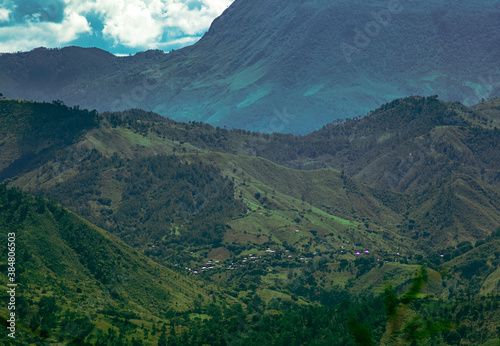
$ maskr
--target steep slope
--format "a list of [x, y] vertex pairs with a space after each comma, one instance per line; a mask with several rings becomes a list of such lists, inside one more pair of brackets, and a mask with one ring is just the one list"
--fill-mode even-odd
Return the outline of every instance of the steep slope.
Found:
[[500, 192], [499, 187], [483, 184], [466, 175], [454, 175], [440, 181], [423, 191], [421, 195], [415, 198], [413, 209], [410, 213], [410, 217], [413, 221], [401, 226], [400, 231], [414, 239], [419, 239], [425, 243], [425, 238], [428, 238], [428, 248], [435, 249], [446, 244], [453, 245], [469, 240], [473, 243], [490, 235], [500, 223], [500, 217], [498, 211], [500, 207]]
[[[306, 172], [281, 167], [264, 159], [218, 153], [207, 153], [186, 143], [176, 150], [176, 144], [165, 139], [161, 145], [156, 133], [149, 131], [140, 133], [146, 122], [141, 122], [138, 130], [119, 127], [97, 129], [88, 133], [82, 142], [76, 144], [70, 149], [74, 154], [67, 155], [63, 153], [34, 171], [18, 176], [11, 184], [32, 191], [42, 191], [98, 225], [119, 235], [127, 242], [161, 258], [180, 255], [169, 248], [180, 243], [195, 247], [216, 247], [225, 240], [224, 245], [233, 242], [240, 243], [241, 232], [248, 231], [249, 238], [259, 223], [265, 235], [275, 237], [281, 242], [288, 241], [285, 232], [279, 236], [277, 228], [290, 230], [299, 226], [306, 231], [328, 236], [333, 228], [338, 230], [340, 235], [349, 232], [359, 242], [362, 237], [354, 234], [363, 222], [363, 228], [372, 227], [375, 235], [377, 229], [388, 229], [402, 222], [401, 214], [409, 197], [370, 188], [333, 170]], [[387, 247], [373, 236], [370, 242], [388, 251], [394, 246]], [[257, 221], [263, 207], [270, 218], [261, 223]], [[120, 148], [116, 151], [105, 143], [113, 143]], [[198, 151], [195, 153], [184, 153], [186, 148]]]
[[[247, 295], [258, 294], [269, 301], [278, 297], [291, 300], [293, 296], [304, 304], [313, 301], [328, 302], [332, 287], [358, 292], [380, 293], [385, 279], [391, 278], [396, 285], [405, 285], [420, 264], [440, 260], [439, 251], [468, 241], [474, 243], [489, 236], [500, 224], [498, 187], [491, 178], [497, 173], [495, 131], [488, 120], [466, 107], [446, 104], [433, 98], [414, 97], [387, 104], [366, 118], [330, 126], [309, 136], [265, 135], [238, 130], [229, 131], [201, 123], [179, 123], [150, 112], [136, 110], [120, 113], [104, 113], [98, 117], [96, 125], [73, 139], [30, 170], [13, 170], [8, 184], [39, 194], [44, 193], [100, 227], [110, 231], [152, 259], [177, 271], [190, 272], [241, 291], [238, 296], [245, 301]], [[350, 158], [355, 169], [364, 169], [363, 160], [367, 159], [374, 177], [397, 164], [390, 157], [414, 150], [414, 142], [436, 130], [448, 132], [447, 142], [469, 154], [451, 155], [450, 145], [439, 147], [436, 156], [443, 159], [428, 162], [427, 176], [408, 194], [372, 187], [341, 171], [329, 168], [301, 170], [284, 167], [258, 156], [268, 157], [291, 166], [298, 164], [305, 168], [338, 165]], [[5, 100], [0, 103], [25, 105], [27, 112], [17, 111], [18, 128], [11, 126], [5, 133], [9, 138], [29, 123], [36, 105]], [[85, 111], [73, 110], [75, 117], [88, 117]], [[55, 136], [49, 132], [37, 139], [42, 142]], [[39, 113], [40, 121], [52, 119], [48, 114]], [[384, 164], [372, 164], [383, 157]], [[432, 292], [442, 294], [438, 287]]]
[[22, 101], [0, 99], [0, 180], [5, 180], [18, 173], [31, 170], [52, 157], [55, 152], [64, 148], [71, 144], [84, 133], [98, 124], [97, 112], [81, 111], [77, 108], [69, 108], [57, 102], [51, 104], [45, 103], [33, 103]]
[[[71, 49], [58, 52], [34, 52], [0, 56], [0, 89], [7, 97], [43, 100], [61, 99], [68, 103], [101, 110], [148, 109], [177, 120], [198, 120], [217, 125], [264, 132], [289, 132], [305, 134], [337, 119], [362, 115], [392, 99], [416, 94], [431, 95], [438, 94], [443, 99], [474, 103], [498, 95], [499, 71], [497, 67], [498, 47], [500, 27], [498, 3], [468, 0], [451, 4], [445, 1], [404, 2], [378, 1], [367, 3], [363, 1], [237, 0], [215, 21], [202, 39], [194, 45], [165, 55], [158, 52], [151, 52], [145, 57], [115, 58], [95, 50]], [[89, 63], [78, 65], [68, 62], [75, 54], [89, 57]], [[49, 78], [40, 78], [44, 70]]]
[[[36, 343], [53, 341], [78, 342], [112, 338], [111, 334], [123, 341], [138, 337], [150, 329], [152, 323], [159, 323], [168, 311], [186, 311], [208, 300], [207, 291], [201, 287], [199, 282], [182, 274], [176, 273], [151, 261], [108, 233], [96, 227], [55, 203], [0, 185], [0, 229], [3, 238], [7, 239], [7, 234], [15, 232], [15, 281], [18, 293], [16, 302], [17, 326], [17, 340]], [[7, 247], [2, 250], [1, 274], [2, 288], [2, 299], [6, 300], [8, 277]], [[8, 314], [6, 304], [1, 311], [3, 324]], [[152, 337], [151, 341], [157, 339], [158, 335]]]
[[[221, 146], [216, 144], [206, 144], [219, 150], [232, 150], [250, 155], [257, 155], [289, 167], [303, 169], [335, 168], [362, 181], [380, 188], [413, 193], [430, 183], [453, 174], [467, 174], [487, 184], [498, 185], [499, 180], [500, 144], [500, 137], [498, 128], [493, 121], [498, 117], [497, 100], [470, 108], [459, 104], [444, 103], [433, 97], [411, 97], [403, 99], [398, 99], [382, 106], [362, 119], [357, 118], [348, 120], [342, 123], [331, 123], [319, 130], [304, 136], [277, 135], [269, 136], [253, 134], [244, 137], [244, 143]], [[223, 133], [218, 136], [224, 136], [230, 139], [232, 135]]]
[[[380, 108], [365, 118], [327, 127], [304, 137], [285, 135], [261, 135], [238, 131], [229, 131], [198, 123], [182, 124], [142, 111], [104, 114], [100, 121], [94, 113], [69, 109], [61, 105], [34, 104], [5, 100], [0, 102], [4, 106], [3, 121], [12, 125], [4, 127], [6, 149], [11, 143], [31, 143], [28, 139], [8, 141], [33, 122], [34, 110], [38, 111], [39, 121], [47, 125], [35, 142], [56, 138], [64, 117], [73, 140], [64, 142], [69, 145], [46, 159], [39, 169], [35, 166], [31, 172], [18, 171], [17, 185], [28, 189], [49, 189], [61, 198], [68, 199], [82, 207], [86, 203], [82, 204], [61, 191], [76, 191], [72, 184], [87, 186], [83, 191], [92, 194], [112, 186], [118, 191], [104, 204], [98, 201], [101, 196], [97, 195], [90, 199], [97, 201], [90, 207], [101, 215], [106, 208], [116, 212], [118, 204], [128, 197], [127, 189], [144, 185], [157, 186], [149, 180], [162, 175], [156, 166], [159, 158], [144, 159], [156, 155], [176, 155], [180, 158], [162, 158], [177, 171], [179, 162], [187, 162], [182, 156], [189, 153], [221, 152], [258, 155], [296, 168], [334, 167], [380, 188], [390, 188], [417, 193], [415, 201], [378, 190], [364, 187], [341, 173], [324, 180], [331, 173], [318, 171], [312, 179], [301, 173], [247, 157], [214, 156], [214, 162], [207, 156], [195, 156], [204, 162], [200, 171], [187, 174], [203, 174], [218, 182], [217, 168], [236, 179], [236, 183], [241, 185], [240, 173], [252, 176], [261, 184], [290, 197], [303, 200], [345, 219], [353, 217], [367, 218], [380, 225], [399, 224], [401, 220], [388, 215], [402, 213], [413, 204], [411, 208], [419, 218], [424, 218], [427, 211], [417, 212], [418, 208], [442, 194], [441, 190], [453, 191], [452, 185], [443, 187], [449, 177], [460, 173], [468, 183], [471, 193], [481, 197], [474, 198], [476, 207], [484, 206], [492, 226], [497, 222], [493, 211], [497, 209], [496, 189], [498, 176], [498, 135], [493, 123], [474, 109], [444, 103], [433, 98], [414, 97], [395, 101]], [[195, 193], [194, 205], [211, 199], [219, 191], [203, 196]], [[86, 122], [88, 131], [78, 130], [81, 125], [71, 123], [71, 118]], [[493, 102], [481, 106], [482, 112], [495, 109]], [[214, 186], [214, 181], [201, 184], [201, 176], [190, 180], [206, 186]], [[440, 202], [452, 203], [456, 197], [451, 193]], [[49, 107], [53, 114], [63, 113], [59, 118], [47, 115], [44, 107]], [[347, 192], [352, 187], [356, 193], [339, 196], [339, 189]], [[18, 106], [16, 116], [9, 116], [13, 106]], [[229, 187], [232, 183], [219, 181], [219, 187]], [[142, 179], [145, 170], [156, 176]], [[220, 161], [215, 171], [210, 168], [216, 161]], [[90, 189], [89, 180], [94, 180], [95, 189]], [[366, 196], [352, 203], [352, 197]], [[375, 212], [382, 205], [389, 210]], [[285, 184], [278, 177], [287, 177]], [[84, 215], [90, 215], [86, 206]], [[332, 189], [324, 188], [333, 183]]]
[[449, 294], [455, 294], [455, 289], [464, 281], [469, 282], [469, 289], [475, 293], [488, 294], [496, 294], [500, 286], [500, 272], [499, 268], [500, 260], [500, 228], [493, 235], [475, 243], [465, 242], [458, 244], [457, 248], [447, 252], [448, 261], [441, 265], [446, 269], [448, 274], [447, 279], [450, 285]]
[[[372, 151], [373, 159], [379, 158], [391, 150], [406, 150], [404, 145], [395, 145], [413, 139], [442, 126], [442, 111], [450, 106], [432, 98], [409, 98], [385, 106], [367, 118], [327, 128], [332, 135], [314, 138], [285, 135], [261, 135], [238, 131], [229, 131], [199, 123], [178, 123], [144, 111], [102, 114], [96, 127], [79, 136], [75, 141], [29, 172], [20, 172], [10, 178], [10, 184], [37, 193], [45, 193], [95, 224], [112, 232], [156, 261], [181, 271], [197, 270], [200, 275], [236, 288], [242, 285], [252, 292], [257, 286], [263, 296], [274, 297], [276, 287], [309, 300], [322, 300], [333, 284], [352, 290], [380, 292], [383, 282], [380, 277], [391, 277], [399, 285], [411, 277], [421, 259], [441, 249], [467, 241], [474, 242], [490, 235], [500, 225], [498, 188], [474, 177], [475, 167], [471, 174], [457, 174], [445, 166], [434, 163], [430, 170], [433, 183], [424, 182], [411, 194], [398, 193], [369, 186], [337, 170], [325, 169], [307, 171], [287, 168], [262, 158], [242, 154], [271, 154], [284, 161], [291, 155], [304, 162], [313, 150], [325, 149], [325, 157], [316, 156], [312, 165], [332, 164], [327, 155], [336, 149], [331, 140], [349, 143], [341, 157], [361, 155], [361, 160], [352, 162], [362, 168], [363, 153]], [[464, 157], [455, 156], [464, 163], [483, 162], [493, 174], [496, 162], [485, 160], [493, 154], [480, 137], [459, 135], [464, 145], [485, 149]], [[475, 121], [464, 107], [462, 115], [453, 113], [452, 118], [462, 124], [444, 127], [463, 134], [475, 127], [465, 119]], [[294, 272], [305, 274], [314, 273], [315, 282], [294, 284]], [[396, 143], [377, 142], [384, 133], [396, 132]], [[369, 250], [369, 254], [361, 257], [355, 253]], [[385, 264], [377, 267], [377, 258]], [[372, 149], [379, 143], [384, 146]]]
[[498, 149], [500, 137], [497, 129], [491, 126], [479, 125], [472, 119], [476, 117], [474, 109], [454, 108], [431, 97], [427, 98], [414, 97], [395, 101], [383, 106], [367, 117], [358, 121], [351, 121], [337, 127], [330, 126], [310, 135], [311, 139], [326, 137], [342, 139], [344, 143], [349, 142], [346, 147], [332, 153], [335, 157], [334, 162], [343, 166], [347, 173], [378, 187], [396, 189], [402, 191], [416, 191], [425, 184], [447, 176], [451, 173], [466, 173], [490, 183], [498, 183]]

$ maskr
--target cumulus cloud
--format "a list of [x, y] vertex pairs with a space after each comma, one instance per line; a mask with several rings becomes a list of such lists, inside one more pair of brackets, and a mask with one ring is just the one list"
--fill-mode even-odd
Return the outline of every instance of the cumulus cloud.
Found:
[[[23, 12], [16, 8], [12, 12], [17, 13], [17, 17], [10, 19], [7, 25], [0, 26], [0, 52], [9, 52], [29, 50], [40, 46], [51, 47], [58, 47], [74, 40], [81, 34], [86, 32], [90, 32], [91, 29], [85, 17], [72, 11], [69, 7], [62, 9], [62, 7], [47, 7], [40, 8], [36, 11]], [[56, 11], [62, 11], [61, 15], [57, 14]], [[60, 23], [58, 17], [62, 17]]]
[[231, 4], [233, 0], [14, 0], [5, 0], [0, 7], [0, 52], [6, 52], [31, 49], [39, 46], [56, 47], [67, 45], [78, 38], [87, 37], [87, 42], [92, 42], [92, 38], [100, 38], [100, 43], [108, 42], [109, 46], [101, 48], [113, 51], [113, 47], [129, 48], [133, 50], [156, 49], [165, 49], [195, 43], [208, 28], [213, 20]]
[[214, 18], [221, 14], [232, 2], [232, 0], [95, 0], [91, 9], [95, 12], [101, 14], [104, 27], [103, 32], [104, 36], [111, 38], [117, 43], [133, 47], [156, 48], [182, 41], [191, 42], [199, 37], [210, 25]]
[[10, 10], [6, 9], [4, 9], [0, 8], [0, 22], [10, 21], [9, 20], [9, 16], [11, 12]]
[[161, 37], [163, 32], [162, 22], [158, 20], [157, 15], [158, 10], [153, 2], [150, 7], [142, 1], [118, 1], [102, 0], [98, 2], [96, 10], [101, 10], [106, 9], [103, 22], [104, 26], [103, 32], [104, 36], [112, 38], [115, 42], [134, 47], [141, 46], [146, 46], [149, 44], [157, 42]]

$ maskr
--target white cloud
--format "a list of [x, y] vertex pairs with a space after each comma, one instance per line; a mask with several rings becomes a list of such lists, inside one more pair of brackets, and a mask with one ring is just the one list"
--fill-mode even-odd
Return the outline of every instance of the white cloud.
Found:
[[67, 8], [64, 21], [60, 24], [52, 23], [48, 23], [49, 27], [52, 26], [54, 29], [54, 31], [57, 35], [57, 39], [59, 42], [66, 43], [77, 39], [79, 34], [92, 32], [90, 26], [85, 17], [80, 14], [70, 11], [72, 10]]
[[91, 30], [86, 18], [69, 10], [64, 19], [61, 23], [46, 22], [22, 24], [14, 26], [0, 27], [0, 52], [5, 52], [26, 51], [40, 46], [51, 47], [59, 47], [76, 39], [80, 34]]
[[168, 7], [167, 16], [165, 23], [167, 26], [178, 27], [184, 32], [189, 35], [199, 34], [208, 28], [215, 17], [221, 14], [232, 2], [227, 0], [204, 0], [199, 1], [202, 5], [200, 10], [190, 11], [186, 3], [181, 3], [177, 1], [170, 1], [171, 5]]
[[95, 0], [92, 10], [103, 15], [104, 28], [103, 32], [106, 36], [114, 39], [116, 43], [134, 47], [140, 47], [157, 48], [168, 43], [160, 41], [165, 35], [173, 40], [169, 43], [180, 42], [179, 37], [190, 36], [200, 36], [210, 25], [214, 18], [221, 14], [232, 2], [232, 0], [202, 0], [197, 2], [201, 5], [197, 8], [189, 9], [189, 3], [193, 1], [184, 0]]
[[[90, 14], [99, 16], [104, 28], [102, 32], [104, 37], [112, 40], [115, 44], [138, 49], [165, 49], [171, 46], [192, 44], [197, 41], [208, 28], [213, 20], [219, 16], [234, 0], [47, 0], [57, 9], [65, 5], [63, 21], [59, 22], [43, 21], [41, 17], [33, 16], [31, 21], [0, 27], [0, 52], [28, 50], [41, 46], [52, 47], [58, 47], [66, 45], [85, 33], [92, 33], [92, 29], [85, 16]], [[9, 20], [12, 8], [0, 8], [0, 22]], [[105, 49], [110, 47], [101, 47]]]
[[11, 12], [10, 10], [2, 8], [0, 8], [0, 22], [10, 21], [9, 20], [9, 16]]
[[104, 17], [105, 15], [103, 34], [107, 37], [114, 39], [116, 43], [134, 47], [141, 46], [146, 46], [151, 43], [157, 42], [161, 37], [163, 32], [162, 23], [157, 20], [154, 13], [141, 1], [121, 1], [123, 2], [105, 0], [100, 3], [106, 3], [105, 6], [99, 7], [99, 2], [97, 8], [101, 10], [105, 8]]

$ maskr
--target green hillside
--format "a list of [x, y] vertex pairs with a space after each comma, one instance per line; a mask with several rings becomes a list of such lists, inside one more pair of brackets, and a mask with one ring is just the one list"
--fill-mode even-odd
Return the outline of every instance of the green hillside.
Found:
[[[415, 193], [426, 186], [452, 174], [466, 174], [489, 185], [498, 185], [500, 178], [498, 174], [499, 148], [498, 122], [500, 118], [498, 98], [470, 108], [457, 103], [445, 103], [434, 97], [410, 97], [395, 100], [378, 108], [365, 117], [350, 119], [344, 122], [335, 122], [305, 136], [295, 136], [276, 133], [271, 135], [238, 130], [228, 130], [197, 122], [179, 123], [166, 119], [162, 120], [144, 111], [134, 110], [121, 113], [102, 113], [104, 117], [112, 119], [114, 126], [129, 127], [152, 138], [161, 138], [173, 143], [177, 152], [185, 152], [200, 151], [221, 152], [262, 157], [281, 165], [302, 170], [312, 170], [324, 168], [331, 168], [343, 171], [348, 175], [378, 188]], [[133, 119], [144, 119], [148, 121], [139, 123]]]
[[[16, 246], [15, 279], [16, 283], [17, 341], [38, 344], [46, 342], [92, 342], [108, 340], [116, 342], [144, 338], [144, 333], [150, 333], [152, 327], [165, 330], [165, 317], [176, 311], [189, 311], [210, 301], [208, 290], [213, 291], [214, 287], [199, 282], [182, 274], [176, 273], [159, 265], [127, 246], [117, 238], [89, 223], [55, 203], [0, 185], [0, 229], [3, 239], [7, 239], [7, 234], [14, 233]], [[2, 287], [2, 301], [7, 300], [7, 247], [2, 249], [1, 275]], [[8, 314], [7, 307], [3, 304], [1, 313], [3, 324]], [[150, 341], [158, 340], [160, 334], [149, 336]], [[3, 335], [3, 340], [9, 340]]]
[[17, 100], [0, 99], [0, 168], [1, 172], [0, 179], [3, 181], [20, 172], [28, 172], [53, 157], [54, 153], [65, 148], [73, 143], [75, 139], [98, 124], [98, 114], [94, 111], [80, 110], [76, 107], [72, 108], [64, 106], [61, 102], [55, 101], [51, 103], [35, 103]]
[[[34, 325], [26, 329], [26, 338], [54, 338], [63, 327], [62, 311], [85, 311], [93, 326], [86, 338], [110, 337], [139, 338], [153, 345], [163, 334], [170, 344], [228, 344], [226, 337], [236, 338], [235, 343], [270, 344], [306, 338], [316, 324], [325, 334], [316, 341], [320, 345], [338, 339], [340, 344], [354, 344], [358, 341], [419, 340], [422, 345], [434, 338], [437, 345], [451, 343], [458, 338], [475, 345], [498, 337], [491, 323], [468, 323], [466, 319], [477, 314], [472, 306], [484, 298], [483, 314], [491, 321], [496, 314], [497, 260], [494, 249], [500, 220], [495, 101], [471, 108], [427, 98], [414, 97], [389, 103], [365, 118], [328, 126], [307, 136], [269, 135], [217, 128], [201, 123], [179, 123], [142, 110], [100, 114], [67, 107], [59, 103], [43, 104], [1, 99], [4, 144], [0, 148], [5, 163], [0, 172], [8, 185], [57, 201], [60, 205], [4, 188], [6, 201], [20, 199], [19, 206], [7, 208], [0, 224], [7, 233], [12, 225], [21, 225], [26, 235], [22, 238], [39, 273], [25, 279], [35, 291], [30, 299], [38, 304], [44, 295], [58, 297], [66, 308], [55, 309], [56, 323], [37, 325], [36, 308], [26, 310]], [[358, 311], [385, 304], [388, 284], [393, 286], [398, 318], [389, 316], [382, 308], [363, 318]], [[311, 316], [320, 313], [343, 321], [351, 327], [338, 329]], [[288, 329], [294, 319], [309, 320], [303, 332]], [[34, 122], [48, 124], [30, 139], [27, 128]], [[423, 265], [427, 274], [426, 285], [412, 286]], [[28, 152], [38, 160], [25, 165], [12, 164]], [[431, 314], [439, 303], [448, 309], [441, 319]], [[102, 305], [96, 306], [77, 295], [84, 293]], [[63, 123], [69, 128], [64, 137], [57, 136]], [[394, 171], [399, 183], [387, 187]], [[48, 155], [37, 155], [39, 145], [47, 148]], [[429, 148], [418, 153], [420, 140]], [[354, 304], [343, 312], [346, 298]], [[39, 314], [46, 314], [45, 299]], [[134, 330], [125, 320], [140, 326]], [[242, 323], [248, 332], [239, 333]]]

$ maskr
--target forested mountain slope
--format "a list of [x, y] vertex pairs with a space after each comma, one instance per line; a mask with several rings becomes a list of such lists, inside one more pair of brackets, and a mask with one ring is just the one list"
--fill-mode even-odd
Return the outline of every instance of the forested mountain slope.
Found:
[[[65, 342], [81, 343], [84, 339], [88, 342], [125, 342], [141, 338], [152, 329], [165, 330], [163, 318], [168, 313], [175, 311], [189, 311], [211, 300], [207, 290], [214, 291], [214, 286], [205, 284], [159, 265], [126, 245], [122, 241], [53, 202], [8, 188], [3, 183], [0, 187], [0, 232], [5, 240], [8, 234], [15, 234], [15, 269], [16, 297], [17, 341], [26, 343]], [[2, 251], [1, 273], [2, 297], [6, 301], [8, 277], [7, 246]], [[5, 304], [1, 311], [3, 325], [9, 312]], [[158, 340], [160, 333], [155, 333], [150, 340]], [[4, 333], [1, 337], [5, 342], [9, 340]], [[226, 298], [220, 295], [221, 302]], [[234, 299], [229, 297], [228, 303]]]
[[[118, 235], [129, 244], [140, 249], [162, 263], [183, 266], [197, 266], [214, 256], [226, 261], [238, 254], [251, 254], [253, 246], [260, 252], [274, 246], [281, 251], [293, 251], [300, 257], [314, 252], [327, 255], [333, 250], [337, 255], [329, 257], [334, 263], [347, 253], [353, 260], [357, 251], [369, 249], [389, 260], [397, 253], [405, 252], [405, 256], [427, 255], [465, 241], [475, 242], [488, 236], [499, 226], [499, 190], [494, 177], [497, 171], [495, 142], [489, 151], [474, 149], [467, 155], [451, 155], [452, 149], [442, 146], [434, 162], [422, 160], [421, 165], [429, 165], [419, 181], [404, 193], [372, 187], [351, 177], [345, 172], [329, 169], [306, 171], [287, 168], [249, 154], [266, 156], [293, 165], [284, 154], [295, 155], [296, 161], [316, 160], [311, 165], [325, 166], [342, 165], [343, 157], [353, 157], [353, 167], [362, 167], [363, 159], [355, 160], [359, 153], [372, 152], [371, 177], [386, 174], [386, 169], [398, 164], [397, 156], [387, 154], [391, 150], [405, 155], [421, 137], [429, 136], [430, 145], [435, 146], [429, 133], [442, 128], [462, 139], [452, 143], [459, 148], [487, 148], [486, 141], [497, 136], [491, 124], [462, 107], [460, 113], [434, 98], [409, 98], [386, 105], [366, 118], [327, 127], [306, 137], [283, 135], [263, 135], [237, 130], [229, 131], [198, 123], [178, 123], [151, 113], [135, 110], [122, 113], [105, 113], [101, 116], [55, 104], [60, 110], [96, 121], [94, 128], [81, 135], [64, 149], [55, 152], [42, 163], [30, 169], [22, 166], [9, 177], [10, 184], [38, 193], [45, 193], [94, 223]], [[29, 109], [50, 106], [3, 100], [7, 108], [23, 104]], [[331, 148], [331, 142], [345, 144], [320, 156], [312, 157], [322, 148]], [[19, 127], [23, 128], [29, 113], [18, 112]], [[456, 123], [445, 126], [443, 112]], [[273, 147], [284, 156], [271, 156]], [[9, 141], [2, 148], [18, 148]], [[47, 126], [58, 119], [47, 118]], [[486, 168], [474, 167], [479, 162]], [[382, 135], [389, 139], [379, 141]], [[482, 137], [469, 134], [480, 133]]]
[[[500, 281], [495, 269], [498, 263], [499, 190], [497, 181], [496, 100], [470, 108], [429, 98], [414, 97], [390, 102], [367, 117], [328, 126], [307, 136], [267, 135], [239, 130], [230, 131], [198, 122], [182, 123], [140, 110], [99, 114], [65, 106], [59, 102], [41, 104], [7, 99], [0, 101], [2, 132], [0, 148], [3, 182], [56, 200], [76, 214], [71, 213], [52, 202], [3, 188], [6, 200], [1, 224], [5, 231], [19, 224], [32, 257], [22, 257], [25, 262], [36, 259], [44, 280], [28, 284], [43, 290], [43, 282], [59, 282], [65, 294], [76, 288], [76, 280], [88, 282], [89, 295], [104, 291], [114, 269], [125, 270], [129, 280], [144, 280], [155, 293], [143, 293], [140, 284], [106, 299], [109, 309], [97, 310], [88, 327], [99, 334], [86, 334], [87, 341], [95, 337], [158, 340], [165, 332], [171, 343], [204, 344], [235, 338], [241, 343], [304, 338], [315, 323], [323, 332], [317, 341], [338, 340], [351, 344], [357, 340], [431, 340], [440, 345], [462, 339], [474, 344], [495, 339], [494, 320], [498, 298], [493, 294]], [[398, 166], [398, 155], [411, 154], [420, 139], [427, 138], [433, 160], [422, 160], [420, 181], [401, 173], [401, 184], [386, 190], [363, 182]], [[39, 308], [55, 316], [56, 320], [37, 321], [36, 308], [27, 310], [34, 322], [26, 338], [54, 338], [65, 328], [61, 306], [45, 299]], [[389, 295], [398, 309], [395, 317], [379, 308], [364, 318], [352, 319], [350, 313], [388, 302], [379, 295]], [[312, 317], [319, 312], [351, 324], [340, 330]], [[308, 319], [310, 324], [302, 331], [287, 330], [291, 318]], [[429, 134], [437, 131], [447, 131], [446, 146]], [[79, 294], [63, 303], [71, 314]], [[469, 317], [483, 313], [484, 324], [469, 321]], [[434, 316], [434, 310], [445, 303], [444, 317]], [[135, 250], [101, 230], [112, 231]], [[46, 254], [44, 244], [55, 244], [54, 251]], [[356, 169], [372, 173], [353, 178]], [[246, 333], [238, 333], [240, 323], [248, 324]], [[145, 324], [138, 329], [124, 320]], [[69, 274], [71, 270], [81, 273], [76, 279]], [[81, 216], [101, 228], [90, 226]], [[362, 325], [373, 331], [366, 335]]]

